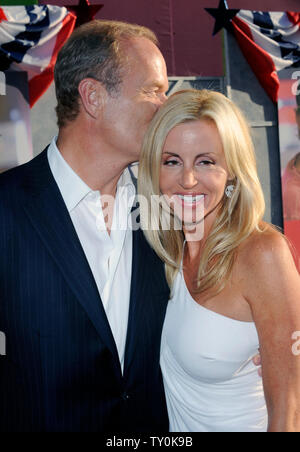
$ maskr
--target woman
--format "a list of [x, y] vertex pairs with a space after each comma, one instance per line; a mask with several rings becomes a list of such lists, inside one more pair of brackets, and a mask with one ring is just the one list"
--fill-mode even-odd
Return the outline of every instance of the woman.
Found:
[[[163, 332], [161, 350], [161, 362], [169, 414], [171, 431], [300, 431], [300, 358], [292, 353], [292, 334], [300, 329], [300, 279], [285, 239], [275, 228], [263, 222], [264, 200], [257, 174], [253, 148], [247, 124], [238, 108], [224, 96], [216, 92], [191, 90], [179, 92], [171, 96], [152, 121], [144, 141], [139, 172], [139, 193], [146, 198], [147, 203], [141, 202], [141, 220], [146, 237], [156, 252], [165, 262], [167, 279], [172, 290], [172, 297], [168, 306]], [[252, 360], [259, 347], [261, 352], [263, 381], [259, 378]], [[161, 208], [153, 209], [153, 199], [157, 201], [159, 195], [164, 195]], [[171, 223], [167, 217], [169, 209], [173, 217]]]

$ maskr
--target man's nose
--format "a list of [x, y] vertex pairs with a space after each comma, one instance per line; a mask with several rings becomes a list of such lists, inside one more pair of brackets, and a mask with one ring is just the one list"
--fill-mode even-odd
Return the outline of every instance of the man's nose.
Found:
[[198, 182], [198, 181], [196, 177], [195, 178], [194, 170], [192, 169], [184, 169], [182, 175], [181, 183], [182, 187], [186, 189], [190, 189], [196, 186]]

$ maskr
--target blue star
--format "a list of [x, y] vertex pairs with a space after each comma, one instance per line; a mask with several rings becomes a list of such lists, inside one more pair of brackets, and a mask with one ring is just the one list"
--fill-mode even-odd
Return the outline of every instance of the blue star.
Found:
[[220, 0], [219, 7], [217, 8], [205, 8], [206, 11], [212, 16], [216, 19], [215, 28], [214, 26], [213, 36], [217, 34], [218, 32], [224, 28], [225, 28], [230, 31], [231, 27], [231, 22], [233, 18], [237, 15], [240, 10], [238, 9], [228, 9], [227, 1], [225, 0]]

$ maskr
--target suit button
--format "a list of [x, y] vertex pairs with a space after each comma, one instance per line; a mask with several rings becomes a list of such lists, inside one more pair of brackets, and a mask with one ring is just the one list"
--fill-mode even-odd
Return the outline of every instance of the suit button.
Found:
[[131, 398], [130, 397], [125, 391], [122, 395], [122, 399], [125, 401], [127, 401]]

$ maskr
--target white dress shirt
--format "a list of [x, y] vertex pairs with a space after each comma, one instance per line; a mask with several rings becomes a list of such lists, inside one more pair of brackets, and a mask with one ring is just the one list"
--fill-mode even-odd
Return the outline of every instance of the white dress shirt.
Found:
[[85, 183], [72, 169], [64, 159], [56, 146], [56, 136], [48, 148], [48, 159], [51, 171], [58, 186], [69, 213], [92, 272], [116, 343], [122, 370], [123, 371], [130, 297], [132, 258], [132, 242], [131, 211], [136, 192], [129, 170], [125, 169], [118, 182], [114, 206], [113, 220], [110, 235], [107, 231], [102, 208], [101, 195], [99, 191], [93, 191]]

